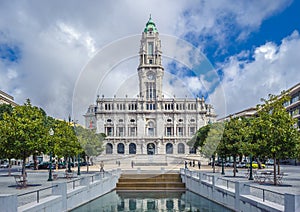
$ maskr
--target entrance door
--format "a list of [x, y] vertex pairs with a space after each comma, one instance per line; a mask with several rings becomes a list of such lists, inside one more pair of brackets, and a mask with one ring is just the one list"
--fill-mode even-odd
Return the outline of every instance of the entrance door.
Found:
[[150, 155], [154, 155], [155, 153], [155, 144], [153, 143], [149, 143], [147, 146], [147, 154]]
[[130, 143], [129, 148], [129, 154], [136, 154], [136, 144], [132, 143]]

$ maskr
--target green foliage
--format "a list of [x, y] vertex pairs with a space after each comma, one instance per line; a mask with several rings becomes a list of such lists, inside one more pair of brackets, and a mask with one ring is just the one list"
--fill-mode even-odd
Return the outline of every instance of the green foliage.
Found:
[[34, 153], [40, 153], [44, 151], [47, 145], [44, 143], [46, 131], [45, 122], [46, 118], [40, 109], [32, 106], [28, 99], [27, 102], [22, 106], [16, 106], [10, 115], [5, 112], [1, 125], [1, 133], [5, 134], [4, 139], [1, 139], [6, 148], [6, 152], [12, 154], [14, 158], [23, 159], [30, 156]]
[[202, 156], [209, 158], [216, 153], [216, 150], [222, 137], [224, 128], [224, 124], [222, 123], [211, 123], [200, 128], [195, 135], [188, 143], [189, 145], [194, 147], [195, 148], [200, 148], [200, 152], [204, 155]]
[[210, 158], [212, 156], [216, 154], [218, 146], [219, 146], [221, 140], [222, 140], [224, 129], [224, 123], [220, 123], [222, 122], [218, 123], [214, 123], [210, 124], [210, 130], [208, 131], [207, 136], [202, 146], [201, 151], [204, 157]]
[[103, 150], [103, 141], [105, 138], [106, 137], [105, 134], [96, 134], [96, 133], [95, 129], [86, 129], [80, 126], [76, 126], [76, 134], [82, 148], [83, 148], [84, 154], [88, 156], [89, 157], [94, 156], [98, 156]]
[[65, 121], [57, 120], [53, 120], [52, 118], [51, 123], [51, 125], [54, 132], [53, 137], [48, 134], [49, 140], [49, 144], [48, 153], [50, 153], [50, 151], [59, 158], [66, 157], [76, 156], [78, 154], [82, 152], [82, 149], [74, 131], [72, 126], [71, 126]]
[[13, 107], [11, 105], [7, 104], [0, 104], [0, 120], [3, 120], [3, 117], [4, 113], [11, 114], [13, 109]]
[[228, 121], [225, 122], [225, 126], [223, 136], [219, 146], [218, 147], [218, 154], [222, 156], [223, 157], [230, 156], [234, 156], [234, 157], [238, 156], [242, 154], [242, 143], [245, 138], [245, 136], [242, 129], [245, 127], [245, 122], [241, 121], [243, 120], [239, 118], [233, 118]]
[[296, 145], [299, 141], [299, 133], [294, 126], [296, 120], [291, 117], [286, 110], [283, 103], [289, 100], [289, 96], [284, 93], [281, 97], [270, 95], [268, 100], [263, 99], [264, 104], [257, 107], [258, 111], [258, 115], [255, 126], [260, 147], [264, 151], [258, 152], [263, 156], [272, 158], [281, 159], [295, 156]]

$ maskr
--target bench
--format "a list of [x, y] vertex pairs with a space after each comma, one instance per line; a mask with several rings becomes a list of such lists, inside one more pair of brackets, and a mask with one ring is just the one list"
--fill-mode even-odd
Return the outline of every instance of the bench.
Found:
[[20, 175], [14, 175], [15, 183], [16, 181], [17, 188], [25, 188], [27, 185], [27, 180], [22, 177], [24, 176]]
[[[274, 173], [272, 172], [264, 172], [259, 174], [254, 177], [254, 181], [260, 184], [267, 183], [272, 183], [270, 184], [274, 183]], [[277, 174], [276, 177], [276, 181], [278, 185], [282, 184], [283, 178], [283, 173], [279, 174]]]

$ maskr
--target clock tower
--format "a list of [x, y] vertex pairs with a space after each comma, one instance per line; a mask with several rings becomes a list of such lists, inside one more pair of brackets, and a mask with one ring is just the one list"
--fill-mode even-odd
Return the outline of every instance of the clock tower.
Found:
[[[148, 102], [154, 102], [158, 100], [162, 99], [162, 82], [164, 73], [164, 69], [162, 65], [162, 59], [161, 42], [159, 38], [159, 34], [154, 22], [150, 16], [142, 35], [141, 41], [140, 52], [139, 50], [140, 62], [138, 68], [140, 97], [144, 99]], [[156, 109], [155, 104], [152, 104], [152, 107], [148, 109]]]

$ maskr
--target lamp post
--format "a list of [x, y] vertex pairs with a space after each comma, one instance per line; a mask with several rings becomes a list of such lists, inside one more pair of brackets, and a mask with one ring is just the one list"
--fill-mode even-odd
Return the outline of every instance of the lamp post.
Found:
[[221, 174], [224, 175], [225, 175], [224, 164], [224, 158], [222, 157], [221, 161], [222, 159], [222, 170]]
[[[81, 175], [80, 168], [80, 154], [78, 153], [77, 157], [78, 167], [77, 165], [78, 168], [77, 175]], [[77, 135], [76, 130], [76, 126], [77, 120], [73, 120], [74, 130], [76, 137]]]
[[78, 170], [77, 175], [81, 175], [80, 168], [80, 154], [78, 154]]
[[249, 173], [250, 171], [249, 176], [249, 180], [253, 180], [253, 172], [252, 174], [253, 170], [252, 167], [253, 169], [252, 164], [252, 154], [250, 154], [250, 168]]
[[[53, 146], [52, 143], [53, 145], [52, 139], [51, 137], [51, 145], [50, 156], [49, 171], [49, 176], [48, 181], [52, 181], [53, 180], [52, 177], [52, 150]], [[52, 128], [50, 128], [49, 133], [50, 136], [52, 137], [54, 134], [54, 132]]]

